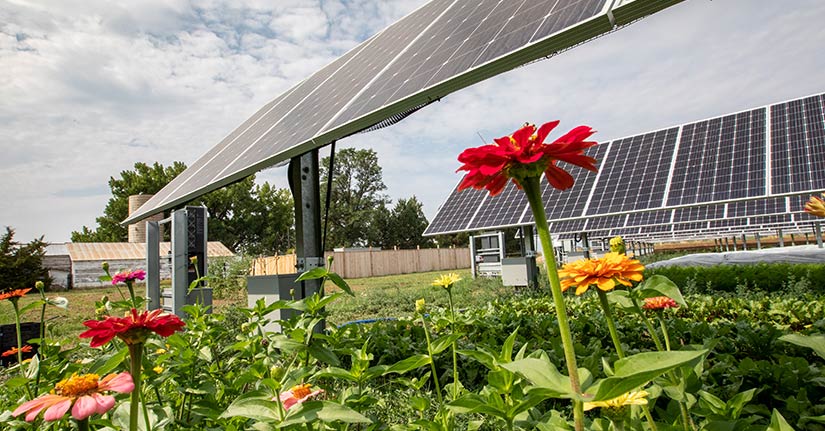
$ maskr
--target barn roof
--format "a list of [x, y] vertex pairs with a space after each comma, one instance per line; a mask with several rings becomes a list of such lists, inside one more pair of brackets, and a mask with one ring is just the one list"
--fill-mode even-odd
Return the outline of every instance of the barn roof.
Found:
[[[123, 242], [121, 243], [65, 243], [65, 246], [72, 261], [101, 261], [134, 260], [145, 259], [146, 255], [146, 245], [143, 243], [133, 243]], [[207, 257], [229, 257], [235, 255], [224, 245], [218, 241], [209, 241], [207, 248]], [[168, 254], [171, 248], [169, 242], [162, 242], [159, 247], [159, 251], [161, 256]]]

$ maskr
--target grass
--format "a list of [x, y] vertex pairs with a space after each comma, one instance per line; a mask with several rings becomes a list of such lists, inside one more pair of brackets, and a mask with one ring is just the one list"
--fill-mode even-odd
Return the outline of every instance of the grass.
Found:
[[[444, 271], [347, 280], [356, 296], [352, 297], [346, 295], [329, 306], [331, 324], [340, 324], [355, 320], [384, 317], [401, 317], [413, 314], [415, 300], [423, 297], [429, 306], [446, 307], [448, 302], [446, 292], [430, 285]], [[86, 329], [81, 322], [95, 318], [95, 302], [106, 296], [113, 300], [120, 300], [121, 296], [118, 290], [113, 286], [101, 288], [80, 289], [58, 292], [49, 292], [46, 296], [63, 296], [69, 300], [68, 310], [49, 306], [46, 310], [46, 318], [49, 335], [52, 339], [73, 338]], [[456, 271], [463, 279], [453, 287], [453, 296], [456, 307], [461, 308], [486, 304], [493, 299], [508, 295], [513, 289], [503, 287], [499, 279], [471, 279], [469, 269]], [[217, 313], [232, 307], [246, 307], [246, 292], [224, 299], [216, 299], [213, 304]], [[10, 301], [0, 301], [0, 324], [14, 324], [14, 314]], [[22, 322], [38, 322], [40, 317], [40, 307], [34, 307], [22, 316]], [[39, 299], [38, 293], [34, 290], [19, 302], [21, 308]], [[327, 292], [338, 291], [332, 284], [327, 283]], [[135, 292], [142, 292], [144, 288], [138, 285]], [[122, 286], [121, 290], [128, 298], [128, 291]]]

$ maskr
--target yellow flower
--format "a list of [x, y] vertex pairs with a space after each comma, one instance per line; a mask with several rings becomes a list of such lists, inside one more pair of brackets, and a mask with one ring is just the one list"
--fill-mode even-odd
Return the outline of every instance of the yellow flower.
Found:
[[153, 372], [154, 370], [157, 374], [161, 374], [164, 370], [164, 368], [160, 366], [157, 366], [153, 368]]
[[626, 253], [626, 249], [624, 240], [621, 236], [617, 236], [612, 238], [609, 243], [611, 252], [614, 252], [624, 254]]
[[157, 355], [161, 355], [167, 353], [167, 350], [163, 348], [160, 348], [155, 351], [155, 352]]
[[622, 254], [612, 252], [599, 259], [584, 259], [566, 264], [558, 272], [561, 279], [562, 292], [572, 286], [576, 286], [576, 295], [582, 295], [592, 284], [603, 291], [610, 291], [618, 285], [632, 286], [632, 282], [638, 282], [642, 280], [644, 267], [638, 260], [631, 259]]
[[458, 274], [453, 273], [449, 273], [441, 276], [432, 282], [432, 286], [441, 287], [448, 290], [451, 289], [452, 285], [462, 279]]
[[643, 390], [639, 391], [632, 391], [615, 398], [606, 401], [584, 402], [584, 412], [595, 408], [605, 408], [616, 409], [630, 405], [647, 405], [648, 403], [646, 397], [649, 395], [646, 391]]
[[[814, 216], [819, 217], [825, 217], [825, 202], [823, 199], [816, 196], [812, 196], [806, 204], [805, 203], [804, 211]], [[822, 193], [822, 197], [825, 198], [825, 193]]]
[[425, 311], [426, 304], [424, 299], [422, 298], [415, 301], [415, 309], [417, 313], [423, 314]]

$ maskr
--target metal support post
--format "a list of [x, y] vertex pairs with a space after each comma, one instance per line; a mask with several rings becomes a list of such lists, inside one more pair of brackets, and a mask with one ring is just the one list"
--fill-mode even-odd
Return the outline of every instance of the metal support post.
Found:
[[591, 256], [590, 253], [589, 241], [586, 232], [582, 232], [580, 235], [581, 240], [582, 244], [583, 256], [586, 259], [590, 259]]
[[823, 246], [821, 224], [818, 220], [814, 224], [814, 232], [816, 239], [816, 243], [818, 247], [819, 248], [823, 248]]
[[805, 245], [809, 245], [810, 243], [809, 237], [809, 233], [807, 232], [804, 233], [805, 239]]
[[746, 234], [743, 233], [742, 236], [742, 246], [743, 250], [747, 251], [748, 250], [747, 243]]
[[534, 230], [532, 225], [522, 226], [522, 238], [524, 246], [524, 255], [526, 259], [528, 285], [534, 288], [538, 288], [539, 272], [536, 263], [536, 250], [534, 238]]
[[724, 238], [725, 250], [726, 252], [730, 250], [728, 237], [726, 237]]
[[761, 250], [762, 249], [761, 242], [761, 238], [759, 233], [757, 232], [755, 235], [756, 240], [757, 250]]
[[734, 251], [738, 251], [737, 245], [737, 241], [735, 236], [732, 237], [733, 249]]
[[160, 224], [156, 221], [150, 221], [146, 223], [146, 288], [147, 308], [150, 310], [161, 308], [160, 269], [160, 258], [159, 254], [160, 236]]
[[783, 232], [781, 228], [778, 228], [777, 231], [778, 241], [779, 247], [784, 247], [784, 237]]
[[183, 306], [186, 305], [187, 294], [190, 281], [188, 276], [189, 262], [187, 250], [187, 213], [185, 209], [177, 210], [172, 213], [171, 229], [172, 277], [172, 290], [170, 311], [179, 316], [183, 316]]
[[796, 245], [795, 241], [795, 237], [794, 233], [792, 233], [790, 234], [791, 240], [791, 245], [794, 246]]
[[475, 237], [470, 235], [469, 240], [469, 247], [471, 267], [471, 273], [474, 280], [477, 276], [477, 265], [475, 257], [476, 255]]
[[[300, 156], [292, 158], [289, 165], [289, 182], [295, 204], [296, 250], [297, 263], [296, 269], [300, 273], [325, 265], [322, 247], [319, 159], [317, 148]], [[300, 291], [295, 293], [297, 299], [303, 299], [318, 293], [322, 295], [320, 279], [302, 281]], [[325, 326], [325, 322], [321, 322], [315, 328], [315, 332], [322, 332]]]

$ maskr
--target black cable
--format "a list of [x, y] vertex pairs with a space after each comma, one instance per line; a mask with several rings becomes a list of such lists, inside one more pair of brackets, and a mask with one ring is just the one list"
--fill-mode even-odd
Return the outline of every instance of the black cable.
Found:
[[333, 178], [334, 163], [335, 147], [336, 141], [331, 141], [331, 149], [328, 170], [328, 177], [325, 204], [324, 227], [322, 241], [322, 256], [326, 249], [326, 244], [329, 221], [329, 210], [331, 203], [332, 180]]

